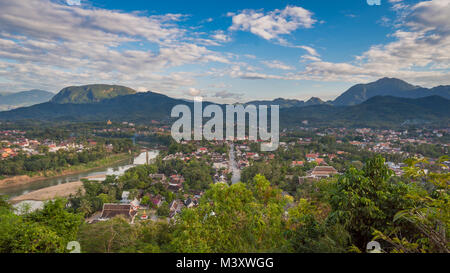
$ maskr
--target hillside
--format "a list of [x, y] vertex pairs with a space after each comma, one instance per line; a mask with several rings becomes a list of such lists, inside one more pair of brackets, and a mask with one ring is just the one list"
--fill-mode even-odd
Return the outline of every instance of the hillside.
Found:
[[47, 91], [39, 90], [28, 90], [30, 91], [25, 91], [14, 93], [0, 93], [0, 111], [14, 109], [19, 107], [23, 107], [41, 103], [49, 101], [55, 94]]
[[126, 95], [134, 94], [137, 92], [130, 88], [122, 86], [114, 85], [96, 84], [91, 85], [79, 86], [73, 86], [67, 87], [61, 90], [58, 94], [53, 97], [52, 102], [62, 104], [78, 104], [95, 103], [104, 100]]
[[69, 121], [90, 121], [117, 120], [138, 121], [145, 122], [154, 119], [163, 120], [168, 118], [172, 107], [178, 104], [186, 104], [186, 101], [174, 99], [163, 95], [150, 92], [122, 96], [104, 100], [96, 103], [88, 103], [84, 104], [76, 103], [67, 103], [63, 104], [52, 101], [29, 107], [16, 109], [6, 112], [0, 112], [0, 119], [17, 121], [26, 119], [56, 121], [62, 120]]
[[330, 104], [338, 106], [347, 106], [360, 104], [371, 98], [378, 96], [388, 96], [406, 98], [421, 98], [431, 96], [438, 96], [450, 99], [450, 86], [438, 86], [430, 89], [418, 86], [412, 85], [402, 80], [393, 78], [383, 78], [374, 82], [366, 84], [358, 84], [353, 86], [339, 96], [333, 101], [323, 101], [319, 98], [313, 97], [306, 101], [294, 99], [289, 99], [279, 98], [272, 100], [257, 100], [248, 102], [245, 104], [264, 105], [280, 105], [280, 108], [302, 107], [315, 105]]
[[398, 126], [407, 123], [431, 123], [448, 125], [450, 118], [450, 100], [437, 96], [432, 96], [415, 99], [401, 98], [389, 96], [378, 96], [372, 98], [361, 104], [352, 106], [339, 106], [321, 105], [298, 108], [283, 109], [280, 112], [281, 125], [287, 127], [299, 125], [301, 121], [307, 120], [311, 126], [327, 126], [331, 125], [340, 126], [359, 126], [380, 127]]
[[[389, 96], [376, 96], [361, 104], [352, 106], [335, 106], [328, 104], [324, 104], [308, 106], [283, 108], [280, 111], [280, 122], [282, 127], [289, 127], [300, 125], [303, 120], [307, 120], [311, 126], [367, 126], [371, 127], [386, 126], [399, 126], [405, 123], [431, 123], [448, 125], [450, 118], [450, 100], [437, 96], [414, 99], [401, 98]], [[104, 121], [108, 120], [121, 121], [148, 122], [152, 120], [168, 121], [171, 109], [178, 104], [186, 104], [192, 107], [192, 103], [151, 92], [127, 95], [101, 101], [96, 103], [80, 104], [63, 104], [50, 102], [0, 113], [0, 120], [8, 120], [12, 121], [25, 120], [64, 121]]]
[[450, 99], [450, 86], [440, 86], [430, 89], [412, 85], [399, 79], [391, 78], [383, 78], [374, 82], [366, 84], [358, 84], [350, 88], [334, 100], [333, 104], [338, 106], [347, 105], [354, 105], [359, 104], [375, 96], [389, 96], [407, 98], [418, 98], [432, 96], [439, 96]]
[[330, 102], [325, 102], [320, 99], [320, 98], [313, 97], [306, 101], [293, 99], [289, 99], [279, 98], [272, 100], [266, 100], [252, 101], [245, 103], [245, 105], [249, 105], [250, 104], [258, 106], [261, 105], [279, 105], [280, 109], [294, 107], [302, 107], [314, 105], [325, 104], [329, 103]]

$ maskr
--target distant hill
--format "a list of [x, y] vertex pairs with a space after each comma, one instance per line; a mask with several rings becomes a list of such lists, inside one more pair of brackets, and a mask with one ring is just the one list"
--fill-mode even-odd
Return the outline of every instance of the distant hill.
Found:
[[299, 125], [301, 121], [308, 120], [308, 124], [312, 126], [326, 126], [330, 125], [339, 126], [356, 126], [385, 127], [398, 126], [407, 123], [433, 123], [437, 124], [448, 125], [450, 121], [450, 100], [437, 96], [432, 96], [421, 98], [413, 99], [388, 96], [376, 96], [358, 105], [348, 106], [341, 106], [321, 105], [284, 109], [280, 111], [280, 120], [282, 126], [289, 127]]
[[245, 105], [249, 105], [250, 104], [258, 106], [261, 105], [279, 105], [280, 109], [294, 107], [302, 107], [314, 105], [325, 104], [329, 103], [330, 102], [325, 102], [320, 99], [321, 98], [312, 97], [307, 101], [292, 99], [287, 99], [279, 98], [272, 100], [268, 100], [252, 101], [245, 103]]
[[55, 94], [47, 91], [39, 90], [35, 89], [35, 90], [24, 91], [15, 93], [0, 93], [0, 111], [13, 109], [15, 108], [29, 106], [49, 101]]
[[383, 78], [374, 82], [366, 84], [357, 84], [346, 91], [334, 100], [333, 104], [338, 106], [347, 105], [354, 105], [359, 104], [375, 96], [390, 96], [406, 98], [418, 98], [431, 96], [435, 95], [450, 99], [450, 86], [440, 86], [430, 89], [412, 85], [402, 80], [393, 78]]
[[94, 103], [65, 103], [63, 104], [52, 101], [28, 107], [16, 109], [5, 112], [0, 112], [0, 119], [14, 121], [27, 119], [32, 120], [63, 121], [104, 121], [108, 120], [123, 121], [150, 122], [152, 119], [159, 120], [164, 120], [168, 119], [171, 109], [178, 104], [189, 104], [186, 101], [172, 98], [161, 94], [150, 92], [144, 92], [107, 99]]
[[[385, 127], [399, 126], [406, 123], [430, 123], [448, 125], [450, 121], [450, 100], [437, 96], [431, 96], [423, 98], [413, 99], [388, 96], [376, 96], [358, 105], [348, 106], [336, 106], [326, 103], [307, 106], [295, 106], [280, 109], [280, 122], [282, 127], [302, 126], [302, 121], [307, 120], [310, 126], [344, 126]], [[171, 98], [165, 95], [150, 92], [127, 95], [85, 104], [75, 103], [60, 104], [53, 101], [0, 113], [0, 120], [16, 121], [21, 120], [64, 121], [121, 121], [148, 122], [152, 120], [169, 121], [170, 111], [175, 105], [182, 104], [192, 107], [192, 103], [185, 100]], [[313, 99], [310, 103], [318, 103], [319, 101]], [[210, 103], [206, 102], [204, 106]]]
[[246, 102], [246, 104], [261, 105], [271, 105], [275, 104], [280, 105], [280, 109], [295, 107], [302, 107], [316, 105], [322, 105], [326, 104], [340, 106], [358, 105], [366, 101], [371, 98], [378, 96], [389, 96], [405, 98], [419, 98], [431, 96], [438, 96], [450, 99], [450, 85], [434, 87], [430, 89], [418, 86], [412, 85], [402, 80], [394, 78], [383, 78], [374, 82], [366, 84], [358, 84], [353, 86], [343, 93], [333, 101], [323, 101], [319, 98], [313, 97], [307, 101], [292, 99], [287, 99], [279, 98], [272, 100], [263, 100]]
[[74, 104], [78, 104], [95, 103], [104, 100], [126, 95], [134, 94], [137, 92], [130, 88], [122, 86], [114, 85], [96, 84], [91, 85], [79, 86], [73, 86], [67, 87], [61, 90], [58, 94], [53, 97], [52, 101], [53, 103], [66, 104], [70, 103]]

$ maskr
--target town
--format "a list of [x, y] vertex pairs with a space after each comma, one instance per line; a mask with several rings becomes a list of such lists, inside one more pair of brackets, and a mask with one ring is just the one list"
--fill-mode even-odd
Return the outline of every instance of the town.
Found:
[[[429, 128], [392, 130], [364, 128], [321, 128], [301, 127], [293, 129], [283, 129], [280, 135], [279, 149], [273, 152], [261, 151], [259, 142], [246, 139], [230, 141], [218, 140], [210, 141], [182, 140], [179, 144], [170, 139], [170, 127], [153, 121], [148, 125], [136, 125], [130, 122], [113, 123], [109, 120], [103, 124], [90, 124], [82, 137], [70, 136], [63, 138], [59, 135], [37, 133], [36, 130], [2, 129], [0, 133], [1, 174], [3, 178], [35, 171], [48, 171], [44, 169], [31, 169], [25, 158], [22, 168], [26, 171], [21, 172], [8, 164], [17, 163], [16, 158], [46, 157], [63, 152], [80, 154], [104, 151], [95, 160], [116, 153], [130, 154], [131, 150], [138, 151], [142, 145], [158, 150], [158, 155], [149, 162], [147, 157], [146, 164], [130, 169], [121, 177], [103, 177], [104, 181], [90, 181], [85, 179], [84, 191], [68, 196], [74, 210], [84, 210], [88, 224], [108, 220], [121, 214], [131, 223], [142, 221], [170, 221], [183, 210], [198, 206], [202, 196], [211, 184], [222, 183], [230, 185], [239, 182], [249, 182], [256, 174], [261, 173], [282, 189], [284, 195], [299, 197], [301, 188], [308, 184], [344, 173], [350, 166], [361, 168], [365, 160], [376, 154], [381, 154], [388, 160], [386, 164], [400, 178], [403, 174], [404, 161], [409, 157], [426, 158], [433, 164], [439, 157], [449, 154], [448, 140], [450, 133], [450, 128], [437, 129]], [[444, 161], [440, 171], [448, 172], [450, 161]], [[58, 166], [59, 171], [75, 162], [68, 161]], [[103, 185], [102, 189], [95, 187], [93, 183]], [[128, 180], [132, 176], [139, 177], [138, 181], [134, 179]], [[123, 141], [129, 144], [124, 146]]]

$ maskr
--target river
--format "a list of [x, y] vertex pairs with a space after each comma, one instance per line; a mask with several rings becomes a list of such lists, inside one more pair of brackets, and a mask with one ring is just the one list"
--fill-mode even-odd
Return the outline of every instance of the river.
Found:
[[[55, 177], [51, 177], [47, 179], [33, 182], [20, 186], [2, 189], [0, 190], [0, 194], [4, 194], [9, 196], [11, 198], [25, 194], [29, 192], [52, 186], [54, 186], [65, 183], [79, 181], [83, 178], [89, 177], [91, 181], [92, 180], [102, 180], [107, 175], [116, 175], [118, 176], [122, 174], [127, 170], [137, 165], [146, 164], [146, 152], [141, 152], [137, 157], [119, 162], [106, 167], [98, 168], [94, 170], [63, 176]], [[155, 150], [148, 151], [149, 156], [149, 160], [154, 159], [158, 155], [159, 151]]]

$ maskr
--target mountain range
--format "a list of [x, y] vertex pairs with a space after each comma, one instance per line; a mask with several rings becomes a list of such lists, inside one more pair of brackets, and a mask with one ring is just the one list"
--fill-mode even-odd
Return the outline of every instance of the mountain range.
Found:
[[294, 107], [280, 110], [280, 122], [282, 126], [287, 127], [294, 125], [299, 125], [300, 122], [305, 121], [310, 125], [315, 126], [340, 126], [344, 127], [348, 126], [357, 127], [397, 127], [406, 124], [428, 124], [432, 123], [443, 126], [448, 126], [450, 123], [450, 100], [439, 96], [431, 96], [413, 99], [409, 98], [402, 98], [390, 96], [375, 96], [360, 104], [347, 106], [321, 105], [317, 105], [305, 107]]
[[325, 104], [333, 104], [329, 101], [327, 102], [320, 100], [322, 99], [315, 97], [313, 97], [306, 101], [293, 99], [289, 99], [279, 98], [269, 101], [260, 100], [258, 101], [251, 101], [244, 104], [246, 105], [279, 105], [281, 109], [282, 108], [300, 107], [316, 105]]
[[439, 96], [450, 99], [450, 85], [431, 88], [432, 89], [412, 85], [402, 80], [394, 78], [383, 78], [374, 82], [354, 85], [332, 101], [323, 101], [319, 98], [313, 97], [307, 101], [292, 99], [286, 99], [280, 98], [273, 100], [261, 101], [250, 101], [245, 104], [265, 105], [269, 105], [273, 104], [280, 105], [280, 108], [301, 107], [322, 104], [341, 106], [357, 105], [373, 97], [380, 96], [389, 96], [405, 98], [419, 98], [431, 96]]
[[[327, 126], [331, 125], [348, 126], [396, 126], [407, 123], [436, 123], [448, 125], [450, 118], [450, 86], [442, 86], [429, 89], [411, 85], [398, 79], [384, 78], [372, 83], [355, 85], [345, 92], [335, 100], [325, 102], [318, 98], [312, 98], [306, 101], [279, 98], [272, 101], [252, 101], [244, 104], [269, 105], [280, 104], [280, 122], [282, 126], [288, 127], [302, 124], [306, 119], [311, 126]], [[137, 92], [130, 88], [114, 85], [87, 85], [89, 86], [67, 87], [60, 91], [51, 101], [27, 107], [20, 108], [9, 111], [0, 112], [0, 120], [17, 121], [22, 120], [61, 121], [103, 121], [107, 120], [122, 121], [147, 122], [151, 120], [170, 121], [170, 110], [177, 104], [185, 104], [192, 107], [193, 103], [182, 99], [177, 99], [153, 92]]]
[[8, 110], [20, 107], [30, 106], [32, 105], [49, 101], [55, 94], [47, 91], [39, 90], [35, 89], [35, 90], [24, 91], [15, 93], [0, 93], [0, 111]]
[[333, 102], [334, 105], [354, 105], [359, 104], [375, 96], [390, 96], [406, 98], [418, 98], [437, 95], [445, 98], [450, 99], [450, 86], [440, 86], [429, 89], [427, 88], [412, 85], [402, 80], [393, 78], [383, 78], [374, 82], [366, 84], [358, 84], [352, 87], [336, 98]]

